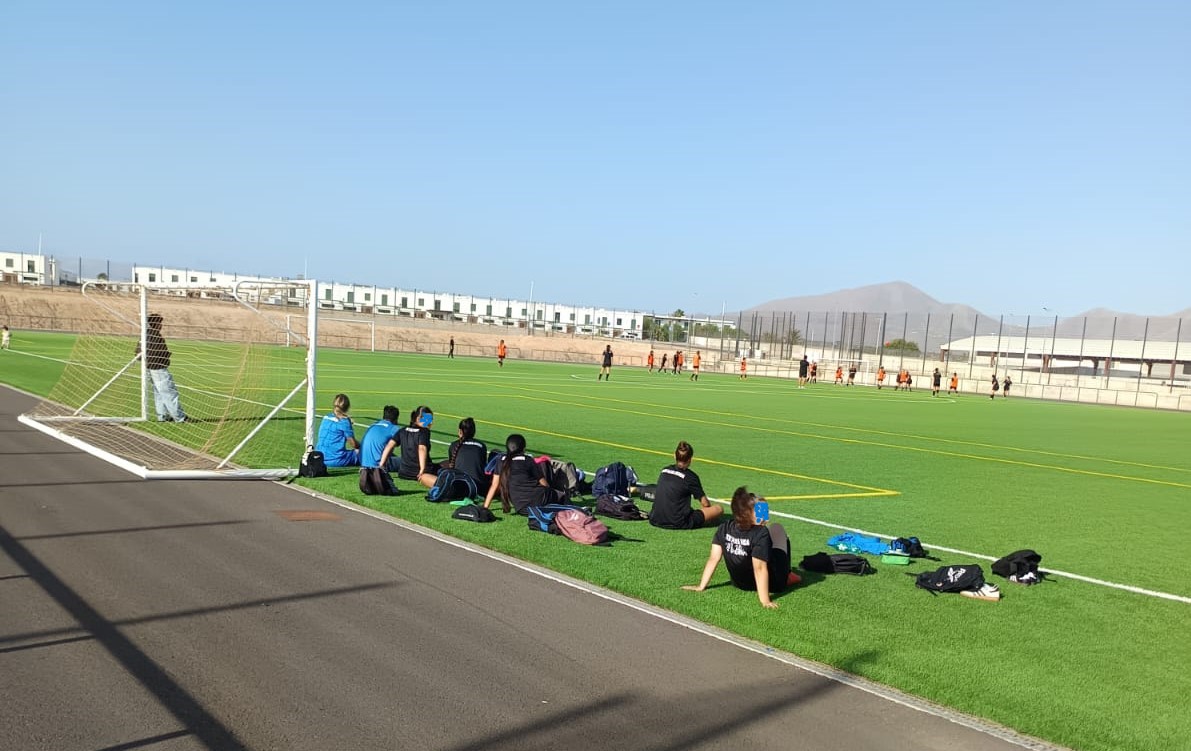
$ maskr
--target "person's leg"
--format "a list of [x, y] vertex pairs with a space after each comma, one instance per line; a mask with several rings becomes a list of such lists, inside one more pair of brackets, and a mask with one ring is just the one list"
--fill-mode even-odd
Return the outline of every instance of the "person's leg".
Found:
[[709, 526], [723, 515], [724, 511], [724, 507], [718, 504], [713, 504], [708, 507], [701, 507], [694, 510], [698, 516], [694, 528]]
[[186, 421], [186, 416], [181, 407], [177, 388], [168, 369], [154, 369], [148, 371], [153, 382], [156, 413], [159, 421], [170, 419], [179, 422]]
[[801, 581], [800, 577], [793, 573], [792, 568], [789, 539], [782, 525], [774, 523], [768, 526], [771, 539], [771, 549], [768, 563], [770, 586], [771, 592], [778, 593]]
[[175, 422], [185, 422], [186, 416], [181, 407], [179, 394], [175, 382], [167, 368], [156, 371], [161, 379], [164, 407]]

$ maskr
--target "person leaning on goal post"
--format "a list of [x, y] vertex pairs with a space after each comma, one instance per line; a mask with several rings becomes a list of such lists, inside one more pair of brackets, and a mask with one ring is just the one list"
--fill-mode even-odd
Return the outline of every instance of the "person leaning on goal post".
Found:
[[[178, 389], [169, 370], [171, 363], [171, 354], [162, 334], [163, 317], [157, 313], [148, 314], [145, 340], [146, 350], [144, 354], [145, 366], [153, 385], [155, 408], [158, 422], [171, 422], [183, 423], [187, 421], [187, 417], [181, 406]], [[141, 356], [141, 343], [137, 342], [136, 355]]]

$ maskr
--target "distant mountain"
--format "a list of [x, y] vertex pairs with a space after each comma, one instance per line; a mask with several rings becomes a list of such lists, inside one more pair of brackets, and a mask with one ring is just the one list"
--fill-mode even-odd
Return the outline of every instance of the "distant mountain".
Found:
[[[949, 339], [956, 340], [976, 334], [1022, 335], [1025, 331], [1025, 326], [1001, 324], [1001, 317], [987, 315], [968, 305], [941, 302], [908, 283], [898, 281], [814, 295], [791, 297], [768, 301], [729, 316], [743, 315], [745, 330], [755, 315], [758, 332], [766, 332], [772, 327], [780, 332], [792, 326], [810, 335], [815, 343], [823, 340], [825, 327], [828, 343], [835, 341], [863, 342], [874, 346], [884, 324], [884, 340], [903, 338], [921, 345], [925, 339], [928, 350], [933, 351]], [[1140, 340], [1145, 336], [1152, 340], [1174, 340], [1177, 333], [1183, 341], [1191, 339], [1191, 308], [1163, 317], [1149, 317], [1143, 316], [1096, 307], [1074, 316], [1060, 318], [1057, 329], [1058, 337], [1085, 337], [1092, 339]], [[1031, 322], [1030, 335], [1049, 336], [1056, 332], [1052, 317], [1035, 316]], [[1184, 320], [1181, 335], [1178, 328], [1180, 317]]]
[[925, 314], [948, 316], [954, 313], [971, 319], [977, 315], [986, 316], [970, 306], [959, 304], [942, 303], [914, 286], [901, 281], [887, 283], [842, 290], [826, 294], [786, 298], [766, 302], [748, 309], [744, 312], [794, 311], [803, 312], [867, 312]]

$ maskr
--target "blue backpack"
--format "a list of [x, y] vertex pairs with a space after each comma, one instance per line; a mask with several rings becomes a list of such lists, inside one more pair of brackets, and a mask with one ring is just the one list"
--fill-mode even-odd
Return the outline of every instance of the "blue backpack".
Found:
[[614, 462], [597, 470], [592, 488], [592, 495], [597, 498], [603, 495], [610, 495], [629, 496], [629, 485], [636, 485], [638, 478], [633, 469], [620, 462]]
[[551, 534], [562, 534], [554, 520], [559, 511], [577, 510], [586, 514], [587, 510], [582, 507], [569, 504], [544, 504], [539, 506], [530, 506], [525, 509], [528, 517], [528, 526], [531, 531], [545, 532]]
[[828, 539], [827, 546], [848, 553], [862, 553], [874, 555], [881, 555], [890, 551], [890, 545], [875, 537], [871, 537], [852, 532], [846, 532]]
[[478, 492], [475, 482], [467, 473], [451, 469], [441, 469], [434, 484], [427, 493], [426, 500], [433, 502], [443, 502], [473, 498], [477, 496]]

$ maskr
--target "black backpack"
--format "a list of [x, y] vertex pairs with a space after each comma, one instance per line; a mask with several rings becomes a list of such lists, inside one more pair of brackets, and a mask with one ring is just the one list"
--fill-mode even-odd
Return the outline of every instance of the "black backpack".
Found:
[[899, 537], [890, 542], [890, 551], [908, 556], [912, 558], [930, 558], [917, 537]]
[[359, 489], [366, 495], [397, 495], [398, 492], [389, 473], [381, 468], [361, 468], [359, 476]]
[[598, 497], [595, 509], [596, 514], [619, 520], [646, 520], [649, 516], [640, 509], [627, 497], [618, 495], [606, 494]]
[[429, 489], [426, 496], [426, 500], [432, 502], [444, 502], [475, 498], [478, 494], [478, 490], [474, 481], [466, 472], [450, 469], [440, 469], [434, 486]]
[[489, 509], [479, 505], [469, 503], [461, 506], [456, 509], [452, 515], [453, 519], [483, 523], [495, 522], [496, 518], [493, 512]]
[[606, 494], [629, 496], [629, 486], [637, 483], [637, 476], [631, 467], [627, 466], [620, 462], [614, 462], [597, 470], [593, 484], [592, 494], [598, 497]]
[[310, 450], [302, 460], [299, 471], [299, 476], [310, 478], [325, 477], [329, 476], [323, 452], [315, 450]]
[[800, 567], [805, 570], [818, 573], [864, 575], [875, 572], [868, 560], [858, 555], [844, 553], [840, 554], [829, 554], [821, 552], [802, 558]]
[[1006, 578], [1013, 576], [1019, 576], [1029, 573], [1037, 574], [1039, 565], [1043, 557], [1033, 550], [1023, 549], [1011, 553], [1003, 557], [992, 564], [991, 569], [994, 574]]
[[982, 568], [976, 564], [963, 564], [961, 565], [943, 566], [934, 571], [923, 572], [916, 577], [915, 586], [928, 590], [933, 594], [942, 593], [952, 593], [978, 589], [983, 586], [985, 582]]

